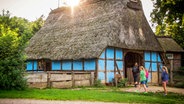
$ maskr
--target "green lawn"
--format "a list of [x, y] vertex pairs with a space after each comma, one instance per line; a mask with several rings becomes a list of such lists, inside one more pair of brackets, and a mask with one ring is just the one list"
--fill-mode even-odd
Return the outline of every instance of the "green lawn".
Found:
[[23, 91], [11, 90], [12, 91], [0, 90], [0, 98], [17, 98], [36, 99], [57, 100], [72, 100], [91, 101], [96, 101], [109, 102], [136, 103], [177, 103], [181, 104], [184, 103], [183, 98], [184, 100], [184, 95], [174, 94], [175, 93], [170, 93], [166, 96], [163, 96], [163, 93], [146, 93], [148, 94], [140, 93], [133, 93], [123, 92], [117, 89], [109, 88], [100, 88], [98, 89], [94, 88], [88, 89], [90, 88], [78, 88], [74, 89], [27, 89]]

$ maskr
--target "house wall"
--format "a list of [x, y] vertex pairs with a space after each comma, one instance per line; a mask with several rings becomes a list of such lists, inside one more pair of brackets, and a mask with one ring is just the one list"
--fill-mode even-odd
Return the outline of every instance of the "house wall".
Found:
[[[90, 71], [97, 72], [95, 76], [97, 76], [94, 78], [101, 80], [102, 83], [110, 83], [114, 81], [114, 76], [119, 73], [117, 69], [119, 69], [122, 76], [125, 78], [125, 63], [124, 50], [120, 48], [108, 47], [102, 52], [98, 59], [93, 59], [69, 60], [65, 60], [59, 61], [55, 60], [51, 61], [51, 71]], [[157, 83], [159, 82], [161, 77], [160, 78], [161, 73], [162, 61], [160, 55], [156, 52], [146, 51], [141, 53], [145, 55], [140, 55], [144, 57], [143, 60], [143, 64], [141, 65], [145, 66], [145, 68], [149, 70], [149, 79], [148, 81], [152, 83]], [[37, 60], [31, 61], [31, 60], [27, 62], [27, 71], [40, 71], [39, 68], [39, 61], [35, 61]], [[130, 68], [129, 68], [130, 70], [132, 69]]]
[[[59, 88], [64, 88], [80, 86], [91, 86], [94, 81], [94, 73], [96, 69], [96, 59], [89, 59], [87, 60], [67, 60], [59, 61], [55, 60], [51, 61], [45, 60], [29, 60], [28, 59], [26, 68], [27, 72], [27, 76], [26, 76], [29, 87], [42, 88], [50, 87]], [[52, 65], [48, 65], [50, 69], [47, 68], [47, 64], [44, 63], [49, 63]], [[43, 66], [43, 67], [45, 69], [39, 68]], [[46, 70], [47, 69], [49, 70]]]
[[[69, 60], [57, 61], [55, 60], [51, 61], [51, 71], [72, 71], [70, 70], [77, 71], [95, 71], [96, 69], [96, 60], [94, 59], [87, 59], [89, 60], [85, 59], [87, 60]], [[39, 65], [39, 61], [37, 60], [31, 61], [33, 60], [28, 60], [27, 63], [26, 70], [29, 71], [33, 71], [37, 72], [38, 71], [43, 71], [45, 70], [40, 70], [38, 63]]]
[[27, 71], [36, 70], [37, 70], [37, 61], [33, 60], [29, 60], [31, 61], [27, 61], [27, 66], [26, 67]]
[[173, 62], [173, 66], [174, 66], [173, 70], [176, 70], [181, 67], [181, 53], [174, 53], [173, 56], [174, 54]]
[[[99, 78], [102, 82], [103, 83], [109, 83], [113, 81], [115, 73], [116, 74], [117, 74], [117, 71], [115, 72], [113, 71], [117, 69], [117, 68], [115, 64], [117, 63], [118, 68], [120, 69], [121, 73], [122, 76], [125, 77], [124, 74], [125, 70], [124, 68], [125, 64], [124, 59], [123, 49], [117, 48], [115, 48], [109, 47], [105, 49], [100, 56], [98, 62], [98, 80]], [[160, 77], [161, 73], [162, 61], [160, 56], [158, 52], [145, 51], [144, 53], [143, 66], [147, 69], [149, 70], [149, 77], [148, 82], [152, 83], [153, 84], [159, 84], [157, 83], [161, 80]], [[131, 68], [130, 68], [126, 70], [131, 70]], [[129, 78], [129, 75], [126, 77]], [[131, 74], [130, 72], [129, 74]]]
[[162, 66], [162, 61], [159, 53], [157, 52], [145, 51], [144, 54], [144, 66], [147, 70], [148, 68], [149, 74], [148, 82], [151, 82], [153, 84], [158, 84], [161, 80], [161, 74], [162, 68], [163, 64]]
[[57, 88], [65, 88], [81, 86], [89, 86], [93, 85], [94, 79], [94, 72], [75, 72], [67, 71], [69, 72], [63, 71], [65, 72], [52, 71], [48, 71], [46, 72], [36, 72], [38, 73], [32, 72], [28, 72], [26, 75], [27, 80], [29, 87], [40, 88], [52, 87]]
[[[117, 74], [117, 67], [120, 70], [122, 75], [123, 75], [123, 50], [119, 48], [117, 48], [109, 47], [105, 49], [100, 56], [98, 60], [98, 75], [97, 73], [98, 79], [102, 81], [102, 83], [108, 83], [113, 82], [113, 81], [115, 74]], [[116, 71], [114, 71], [115, 69]]]

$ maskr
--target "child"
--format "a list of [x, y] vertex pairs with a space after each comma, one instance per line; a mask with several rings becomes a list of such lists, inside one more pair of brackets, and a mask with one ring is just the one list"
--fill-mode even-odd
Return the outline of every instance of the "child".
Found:
[[149, 72], [146, 68], [145, 70], [146, 82], [146, 84], [145, 84], [148, 89], [148, 80]]
[[142, 85], [143, 89], [144, 87], [145, 93], [147, 93], [147, 89], [145, 83], [146, 85], [146, 81], [145, 70], [143, 66], [141, 66], [139, 67], [140, 73], [140, 83], [141, 81], [140, 85], [141, 83], [140, 87], [140, 89]]
[[163, 66], [162, 69], [162, 75], [161, 76], [162, 80], [162, 84], [164, 91], [164, 96], [167, 95], [167, 90], [166, 86], [168, 82], [169, 78], [168, 74], [168, 70], [166, 66]]

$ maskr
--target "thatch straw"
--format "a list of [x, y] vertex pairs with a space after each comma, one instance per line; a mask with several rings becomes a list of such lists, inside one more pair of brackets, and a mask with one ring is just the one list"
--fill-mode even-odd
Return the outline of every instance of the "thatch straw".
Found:
[[74, 13], [72, 16], [70, 7], [62, 7], [52, 11], [47, 19], [45, 24], [40, 31], [35, 34], [30, 41], [29, 46], [25, 49], [29, 59], [37, 59], [46, 58], [54, 60], [69, 59], [94, 58], [99, 57], [102, 52], [106, 47], [110, 46], [122, 48], [127, 49], [139, 50], [154, 51], [163, 51], [159, 44], [145, 17], [139, 0], [138, 0], [138, 4], [136, 8], [132, 8], [127, 6], [127, 2], [128, 3], [132, 2], [128, 0], [86, 0], [86, 3], [82, 4], [79, 6], [74, 8]]
[[174, 41], [171, 37], [163, 36], [157, 36], [157, 38], [158, 40], [165, 52], [184, 52], [184, 51], [180, 45], [175, 42], [177, 41]]

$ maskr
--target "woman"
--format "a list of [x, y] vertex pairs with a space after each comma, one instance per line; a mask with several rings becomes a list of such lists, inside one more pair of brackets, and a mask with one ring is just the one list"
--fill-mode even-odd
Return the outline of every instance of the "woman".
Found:
[[162, 69], [162, 75], [161, 76], [162, 80], [162, 84], [164, 91], [164, 95], [167, 95], [167, 90], [166, 86], [168, 82], [169, 78], [168, 74], [168, 70], [166, 66], [163, 66]]
[[143, 89], [144, 87], [145, 93], [147, 93], [147, 89], [145, 83], [146, 85], [146, 81], [145, 70], [143, 66], [141, 66], [139, 67], [140, 73], [140, 83], [141, 81], [140, 85], [141, 84], [139, 89], [140, 89], [142, 85]]

